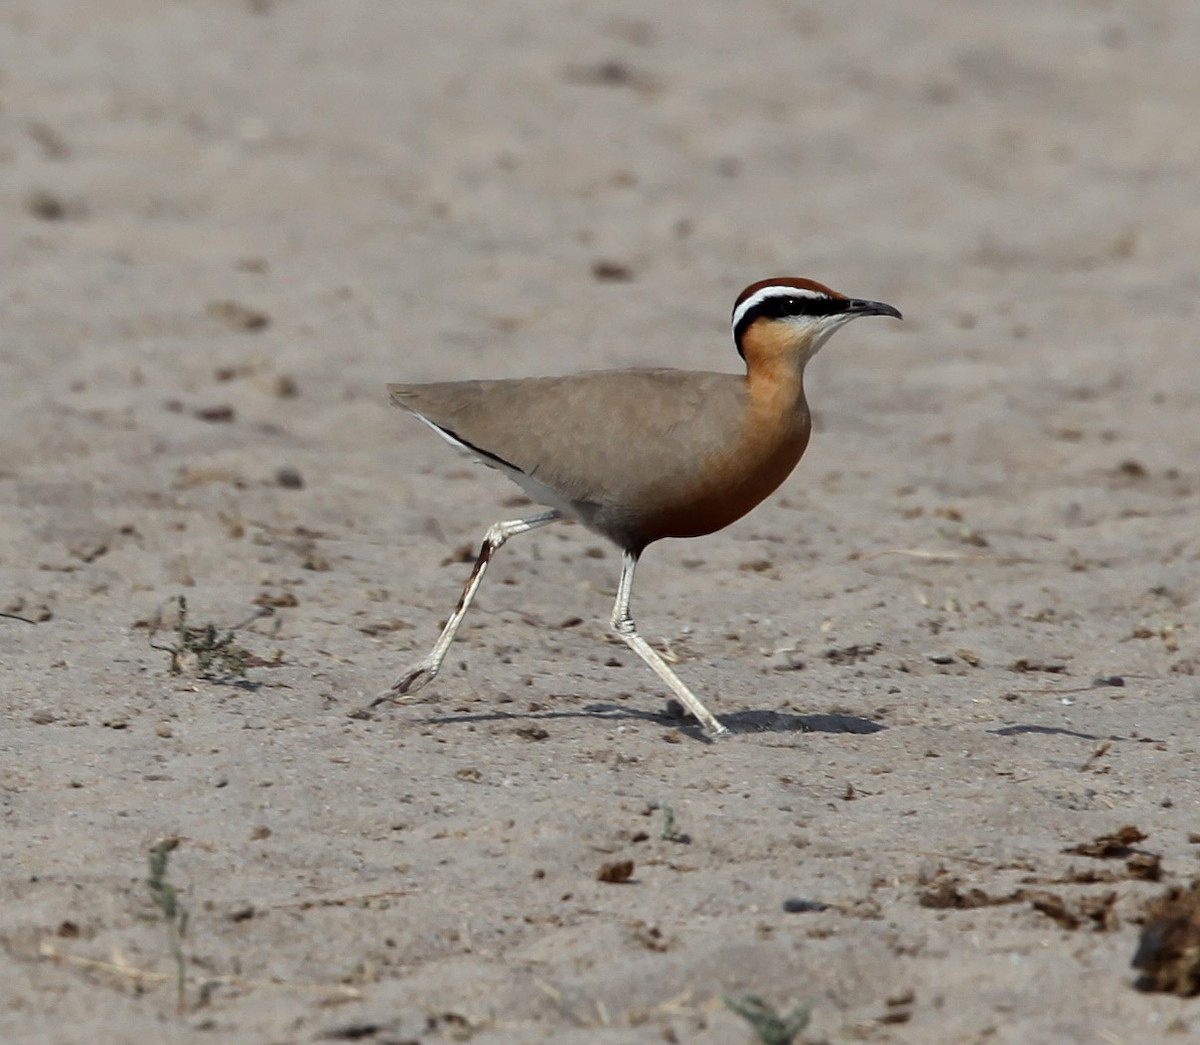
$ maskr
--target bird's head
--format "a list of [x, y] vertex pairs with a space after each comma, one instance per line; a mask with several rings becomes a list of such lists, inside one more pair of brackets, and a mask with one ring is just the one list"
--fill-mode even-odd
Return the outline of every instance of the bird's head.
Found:
[[750, 364], [756, 359], [785, 359], [802, 367], [824, 344], [835, 331], [851, 320], [861, 316], [880, 315], [902, 319], [901, 313], [893, 306], [880, 302], [848, 297], [810, 279], [784, 277], [764, 280], [751, 284], [737, 297], [732, 314], [732, 334], [739, 353]]

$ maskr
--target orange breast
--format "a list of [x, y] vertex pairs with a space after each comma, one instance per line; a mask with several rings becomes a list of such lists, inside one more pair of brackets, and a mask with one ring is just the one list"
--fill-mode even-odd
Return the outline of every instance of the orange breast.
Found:
[[800, 379], [782, 381], [774, 374], [772, 380], [750, 381], [745, 416], [739, 435], [727, 448], [707, 456], [697, 480], [678, 496], [657, 505], [640, 520], [645, 543], [668, 537], [694, 537], [716, 532], [744, 516], [778, 488], [790, 474], [805, 451], [811, 431], [811, 422]]

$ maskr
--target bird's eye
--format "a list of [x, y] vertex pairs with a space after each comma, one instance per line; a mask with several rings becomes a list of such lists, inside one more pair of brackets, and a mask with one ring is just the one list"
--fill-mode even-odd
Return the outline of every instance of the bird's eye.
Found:
[[800, 303], [798, 299], [794, 297], [788, 297], [786, 300], [786, 306], [789, 312], [794, 313], [800, 311]]

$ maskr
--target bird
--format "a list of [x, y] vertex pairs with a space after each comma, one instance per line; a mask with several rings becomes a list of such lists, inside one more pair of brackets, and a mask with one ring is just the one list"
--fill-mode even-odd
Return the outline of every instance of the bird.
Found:
[[754, 281], [737, 296], [731, 316], [732, 340], [744, 364], [744, 373], [648, 368], [590, 371], [563, 376], [387, 385], [390, 399], [463, 453], [509, 477], [543, 510], [520, 519], [496, 522], [487, 531], [459, 601], [432, 648], [369, 706], [406, 697], [430, 683], [436, 676], [495, 553], [511, 538], [564, 519], [574, 520], [610, 541], [621, 551], [621, 569], [610, 624], [615, 635], [645, 661], [712, 738], [729, 732], [639, 633], [630, 612], [634, 573], [645, 548], [660, 539], [702, 537], [729, 526], [763, 501], [789, 476], [808, 446], [812, 424], [804, 388], [805, 366], [839, 328], [862, 316], [903, 317], [896, 307], [882, 302], [849, 297], [809, 278], [781, 277]]

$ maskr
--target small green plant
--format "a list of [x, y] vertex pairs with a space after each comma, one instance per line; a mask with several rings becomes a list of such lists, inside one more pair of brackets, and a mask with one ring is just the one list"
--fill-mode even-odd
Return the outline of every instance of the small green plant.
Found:
[[737, 997], [726, 994], [722, 996], [726, 1007], [746, 1020], [751, 1026], [759, 1042], [763, 1045], [792, 1045], [796, 1038], [807, 1026], [810, 1020], [812, 1003], [798, 1005], [786, 1016], [781, 1016], [772, 1006], [759, 996], [749, 994]]
[[183, 940], [186, 935], [189, 914], [179, 897], [177, 888], [167, 879], [169, 855], [179, 845], [179, 838], [168, 837], [159, 840], [152, 845], [149, 851], [149, 872], [146, 881], [152, 901], [161, 913], [167, 932], [169, 949], [176, 966], [176, 1001], [177, 1013], [185, 1012], [186, 992], [186, 974]]
[[656, 804], [663, 814], [663, 825], [660, 837], [665, 841], [686, 844], [691, 841], [689, 836], [678, 831], [675, 811], [672, 806], [664, 802], [660, 802]]
[[233, 629], [226, 630], [222, 635], [212, 622], [200, 627], [189, 625], [186, 597], [179, 596], [177, 600], [177, 616], [174, 628], [175, 642], [172, 646], [156, 647], [170, 654], [169, 670], [173, 674], [189, 673], [200, 676], [221, 675], [245, 676], [250, 653], [235, 642]]

